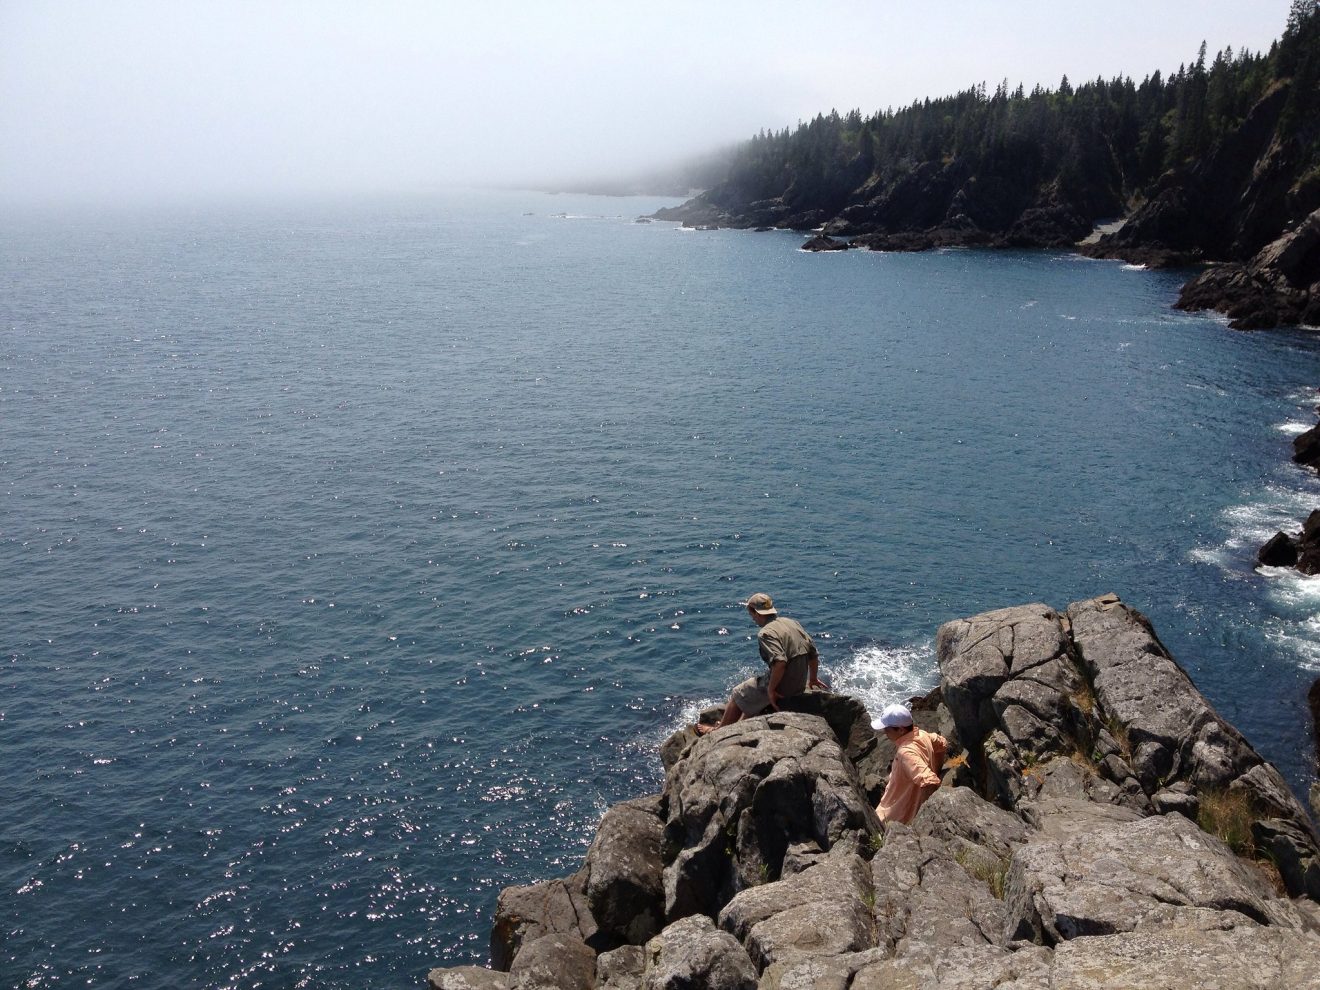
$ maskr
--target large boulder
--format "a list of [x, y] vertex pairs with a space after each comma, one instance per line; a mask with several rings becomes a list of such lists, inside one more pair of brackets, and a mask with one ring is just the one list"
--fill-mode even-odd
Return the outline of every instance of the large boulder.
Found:
[[1236, 785], [1246, 790], [1262, 814], [1306, 821], [1306, 814], [1279, 774], [1258, 755], [1236, 729], [1219, 716], [1159, 640], [1148, 620], [1112, 595], [1072, 604], [1067, 612], [1076, 651], [1102, 711], [1122, 729], [1131, 767], [1148, 795], [1175, 780], [1187, 781], [1199, 791], [1224, 790]]
[[601, 953], [596, 959], [596, 990], [640, 990], [641, 980], [645, 965], [645, 949], [641, 946], [628, 945]]
[[1033, 604], [989, 612], [970, 618], [946, 623], [937, 633], [937, 654], [940, 664], [943, 698], [953, 717], [961, 740], [969, 749], [977, 747], [1001, 722], [992, 699], [1011, 678], [1060, 658], [1066, 652], [1067, 644], [1057, 613], [1047, 605]]
[[854, 764], [860, 763], [877, 746], [877, 734], [872, 727], [872, 717], [862, 702], [857, 698], [828, 691], [810, 690], [798, 695], [783, 698], [780, 705], [781, 711], [818, 716], [826, 721], [848, 760]]
[[1043, 947], [1025, 946], [1013, 952], [988, 944], [949, 946], [937, 959], [925, 955], [900, 957], [868, 962], [859, 969], [846, 990], [1053, 990], [1062, 985], [1051, 982], [1052, 953]]
[[1235, 925], [1205, 928], [1192, 925], [1179, 925], [1103, 937], [1078, 938], [1061, 944], [1055, 949], [1050, 986], [1078, 990], [1167, 990], [1172, 987], [1273, 988], [1284, 990], [1320, 990], [1320, 941], [1312, 935], [1286, 929], [1264, 928], [1245, 922]]
[[1001, 868], [1005, 868], [1013, 848], [1026, 840], [1030, 828], [1019, 816], [983, 799], [970, 788], [945, 786], [936, 791], [921, 808], [911, 825], [912, 833], [943, 840], [964, 865], [969, 861], [985, 863], [992, 861]]
[[[1062, 616], [1043, 603], [998, 610], [944, 624], [936, 638], [943, 698], [980, 773], [979, 787], [1001, 805], [1016, 809], [1038, 829], [1053, 807], [1104, 803], [1125, 806], [1138, 815], [1169, 811], [1214, 824], [1219, 808], [1253, 821], [1252, 832], [1234, 840], [1245, 851], [1267, 856], [1276, 864], [1290, 893], [1320, 897], [1320, 848], [1305, 811], [1279, 774], [1214, 710], [1160, 642], [1146, 618], [1110, 595], [1072, 604]], [[1315, 526], [1320, 543], [1320, 517]]]
[[662, 925], [664, 902], [661, 851], [663, 835], [662, 802], [659, 795], [617, 804], [606, 812], [586, 857], [586, 893], [589, 910], [600, 931], [617, 942], [640, 945], [659, 932]]
[[1058, 841], [1038, 835], [1016, 849], [1008, 871], [1005, 894], [1010, 937], [1054, 944], [1083, 936], [1111, 934], [1169, 924], [1177, 918], [1181, 907], [1235, 913], [1256, 923], [1303, 927], [1300, 915], [1285, 901], [1278, 898], [1260, 870], [1238, 858], [1228, 847], [1179, 815], [1165, 815], [1124, 822], [1089, 819], [1076, 833]]
[[494, 969], [508, 971], [524, 946], [548, 934], [567, 935], [585, 943], [596, 940], [598, 928], [590, 911], [586, 890], [586, 872], [585, 868], [569, 877], [550, 880], [527, 886], [505, 888], [498, 897], [491, 935], [491, 962]]
[[888, 827], [885, 842], [871, 863], [876, 898], [875, 915], [878, 944], [895, 957], [935, 959], [952, 947], [1007, 947], [1006, 918], [1002, 894], [1002, 868], [985, 870], [978, 861], [970, 861], [950, 844], [934, 837], [918, 835], [903, 825]]
[[[1228, 832], [1215, 822], [1217, 809], [1228, 807], [1230, 816], [1250, 817], [1256, 851], [1274, 861], [1290, 894], [1320, 899], [1320, 845], [1306, 811], [1277, 770], [1262, 759], [1238, 731], [1218, 715], [1159, 641], [1147, 618], [1111, 597], [1073, 604], [1068, 611], [1075, 646], [1104, 713], [1122, 727], [1133, 770], [1148, 794], [1181, 783], [1195, 789], [1203, 824], [1228, 838]], [[1317, 512], [1314, 529], [1320, 541], [1320, 516]]]
[[1292, 460], [1296, 463], [1313, 467], [1320, 466], [1320, 424], [1317, 425], [1294, 437]]
[[[1257, 562], [1264, 566], [1290, 566], [1307, 575], [1320, 574], [1320, 510], [1315, 510], [1307, 518], [1300, 533], [1293, 535], [1280, 531], [1258, 551]], [[1301, 456], [1318, 458], [1308, 462], [1309, 466], [1320, 467], [1320, 456], [1307, 447]], [[1310, 432], [1320, 431], [1319, 426]]]
[[890, 825], [872, 863], [878, 948], [872, 952], [835, 957], [819, 967], [827, 977], [840, 969], [848, 970], [848, 981], [807, 983], [801, 963], [781, 979], [781, 987], [910, 988], [942, 987], [975, 990], [1048, 988], [1051, 953], [1046, 948], [1010, 944], [1003, 890], [1011, 850], [1028, 836], [1028, 827], [1016, 816], [987, 802], [964, 787], [943, 787], [926, 802], [910, 826]]
[[708, 917], [698, 915], [684, 918], [670, 925], [646, 944], [641, 990], [751, 990], [757, 985], [757, 972], [745, 949], [732, 935], [718, 929]]
[[879, 826], [851, 763], [846, 760], [834, 734], [823, 718], [784, 712], [744, 720], [700, 738], [668, 772], [664, 792], [667, 805], [666, 846], [675, 851], [664, 868], [665, 911], [668, 921], [698, 913], [713, 917], [737, 892], [779, 877], [788, 847], [810, 841], [826, 852], [841, 839], [855, 832], [875, 833]]
[[1285, 567], [1292, 567], [1296, 565], [1298, 560], [1298, 552], [1296, 541], [1288, 534], [1280, 531], [1262, 546], [1257, 555], [1257, 563], [1262, 566]]
[[1314, 510], [1304, 522], [1302, 532], [1298, 541], [1298, 559], [1295, 566], [1303, 574], [1312, 575], [1320, 573], [1320, 510]]
[[436, 968], [428, 973], [428, 990], [510, 990], [510, 980], [507, 973], [476, 966], [460, 966], [462, 967]]
[[545, 990], [552, 988], [559, 990], [594, 990], [597, 953], [575, 937], [561, 934], [549, 934], [527, 943], [512, 964], [508, 976], [510, 987], [514, 990]]
[[875, 899], [870, 870], [854, 842], [841, 843], [807, 869], [788, 878], [741, 891], [721, 911], [718, 920], [720, 927], [734, 935], [745, 947], [759, 971], [776, 962], [786, 962], [800, 956], [830, 956], [872, 948], [876, 942], [871, 910]]
[[941, 668], [943, 697], [956, 722], [958, 734], [983, 773], [982, 787], [1005, 807], [1015, 807], [1037, 778], [1037, 768], [1057, 756], [1074, 757], [1091, 766], [1097, 776], [1112, 781], [1116, 789], [1088, 785], [1088, 796], [1127, 803], [1149, 811], [1149, 802], [1136, 782], [1121, 745], [1106, 728], [1089, 683], [1075, 655], [1068, 619], [1044, 604], [1036, 604], [994, 611], [943, 625], [937, 637], [937, 653]]
[[[828, 723], [848, 759], [859, 766], [885, 738], [873, 731], [871, 715], [859, 699], [825, 690], [808, 689], [802, 693], [780, 699], [780, 711], [820, 716]], [[666, 774], [701, 737], [690, 724], [673, 734], [660, 744], [661, 761]], [[711, 707], [700, 713], [699, 722], [712, 726], [718, 724], [723, 707]], [[773, 710], [768, 708], [756, 715], [771, 714]], [[938, 701], [938, 688], [934, 694]]]

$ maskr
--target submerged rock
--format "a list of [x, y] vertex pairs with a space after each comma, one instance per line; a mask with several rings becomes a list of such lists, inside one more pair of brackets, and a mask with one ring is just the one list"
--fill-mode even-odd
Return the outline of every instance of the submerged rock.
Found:
[[1203, 698], [1143, 617], [1112, 595], [1075, 603], [1062, 613], [1040, 603], [1003, 609], [946, 624], [937, 635], [941, 688], [913, 706], [918, 719], [950, 737], [953, 768], [910, 825], [892, 824], [882, 832], [870, 806], [894, 751], [870, 728], [870, 715], [856, 699], [814, 692], [790, 700], [797, 710], [767, 713], [700, 737], [688, 727], [664, 743], [664, 792], [618, 805], [607, 812], [581, 870], [571, 877], [504, 891], [496, 908], [491, 971], [468, 967], [432, 971], [428, 983], [439, 990], [711, 988], [715, 990], [915, 987], [1320, 986], [1320, 852], [1309, 816], [1278, 774]]

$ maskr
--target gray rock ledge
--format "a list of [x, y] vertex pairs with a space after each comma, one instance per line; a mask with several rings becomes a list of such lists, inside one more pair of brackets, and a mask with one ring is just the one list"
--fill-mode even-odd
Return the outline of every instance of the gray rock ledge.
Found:
[[795, 699], [794, 710], [768, 713], [701, 737], [686, 728], [663, 745], [664, 790], [607, 811], [581, 870], [569, 877], [503, 891], [492, 929], [492, 967], [433, 969], [428, 985], [437, 990], [511, 990], [550, 987], [578, 990], [825, 990], [1155, 987], [1320, 988], [1320, 846], [1306, 810], [1276, 771], [1208, 704], [1141, 614], [1110, 595], [1070, 605], [1062, 614], [1041, 603], [999, 610], [945, 624], [936, 636], [941, 686], [918, 705], [918, 720], [950, 736], [952, 758], [943, 785], [909, 825], [882, 830], [871, 809], [892, 753], [870, 728], [870, 716], [857, 700], [821, 693]]

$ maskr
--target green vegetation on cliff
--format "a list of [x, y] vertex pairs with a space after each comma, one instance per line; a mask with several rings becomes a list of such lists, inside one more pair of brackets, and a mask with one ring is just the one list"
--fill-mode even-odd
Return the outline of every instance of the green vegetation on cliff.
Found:
[[[1200, 50], [1195, 60], [1167, 77], [1156, 71], [1138, 83], [1126, 77], [1073, 84], [1065, 77], [1056, 89], [978, 85], [955, 95], [864, 116], [860, 111], [822, 114], [789, 130], [761, 133], [737, 148], [724, 179], [667, 217], [734, 226], [826, 227], [876, 247], [926, 247], [942, 243], [1052, 245], [1072, 244], [1102, 218], [1121, 215], [1158, 195], [1178, 175], [1193, 172], [1209, 159], [1258, 154], [1253, 129], [1288, 152], [1289, 188], [1310, 176], [1313, 191], [1294, 198], [1288, 221], [1320, 204], [1320, 0], [1295, 0], [1283, 36], [1265, 53]], [[1220, 241], [1176, 246], [1207, 255], [1255, 251], [1279, 229], [1275, 228], [1234, 246], [1234, 233], [1209, 232]]]

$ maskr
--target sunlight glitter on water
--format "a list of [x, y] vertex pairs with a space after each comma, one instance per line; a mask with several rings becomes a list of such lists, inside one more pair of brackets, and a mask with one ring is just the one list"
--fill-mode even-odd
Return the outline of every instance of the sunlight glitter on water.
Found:
[[1267, 639], [1287, 653], [1295, 656], [1303, 670], [1320, 673], [1320, 622], [1315, 617], [1302, 623], [1276, 624], [1267, 629], [1265, 633]]

